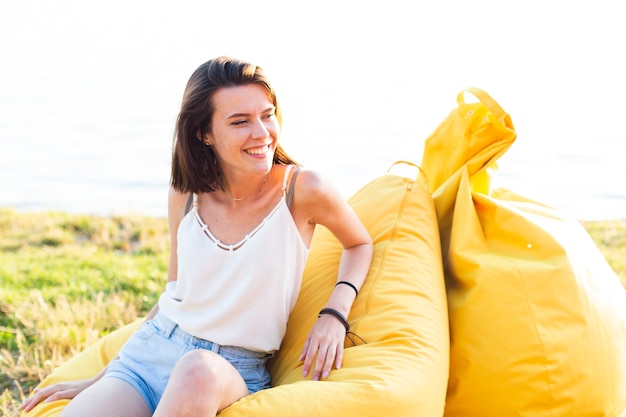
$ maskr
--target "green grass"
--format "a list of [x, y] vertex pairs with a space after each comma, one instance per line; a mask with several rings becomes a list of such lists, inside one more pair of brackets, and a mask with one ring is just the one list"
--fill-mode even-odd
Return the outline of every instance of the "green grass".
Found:
[[[18, 407], [30, 390], [55, 368], [109, 332], [146, 314], [154, 305], [164, 285], [169, 255], [169, 239], [166, 219], [137, 216], [103, 217], [57, 213], [21, 213], [8, 209], [0, 210], [0, 415], [8, 417], [19, 416]], [[626, 286], [626, 221], [583, 223], [611, 266]]]
[[166, 219], [132, 216], [107, 218], [61, 213], [20, 213], [7, 209], [0, 209], [0, 390], [0, 416], [19, 416], [18, 406], [31, 389], [57, 366], [104, 335], [146, 313], [153, 307], [165, 281], [169, 256], [169, 237]]

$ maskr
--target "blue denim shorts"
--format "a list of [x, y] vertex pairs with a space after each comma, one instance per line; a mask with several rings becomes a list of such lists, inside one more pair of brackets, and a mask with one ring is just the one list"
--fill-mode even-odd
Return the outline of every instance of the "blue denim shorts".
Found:
[[128, 340], [121, 348], [118, 359], [110, 363], [105, 376], [119, 378], [129, 383], [142, 395], [153, 412], [156, 408], [164, 391], [174, 366], [185, 353], [198, 349], [203, 349], [215, 352], [232, 364], [242, 376], [250, 392], [253, 393], [270, 387], [270, 376], [266, 368], [266, 362], [272, 355], [267, 353], [251, 351], [247, 349], [233, 346], [224, 346], [205, 340], [196, 338], [180, 329], [178, 325], [170, 320], [161, 313], [157, 313], [154, 319], [145, 322]]

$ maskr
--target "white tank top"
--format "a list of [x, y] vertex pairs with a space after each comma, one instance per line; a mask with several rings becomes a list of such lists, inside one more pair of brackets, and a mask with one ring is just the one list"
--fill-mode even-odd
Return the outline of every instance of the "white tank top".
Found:
[[285, 169], [282, 198], [261, 223], [238, 243], [231, 245], [225, 244], [216, 239], [200, 217], [195, 206], [185, 216], [178, 227], [177, 240], [178, 272], [177, 281], [169, 282], [159, 300], [159, 310], [191, 335], [223, 345], [237, 346], [256, 351], [272, 352], [278, 349], [284, 335], [289, 315], [295, 304], [300, 288], [302, 275], [308, 254], [308, 250], [296, 226], [287, 203], [287, 181], [292, 165]]

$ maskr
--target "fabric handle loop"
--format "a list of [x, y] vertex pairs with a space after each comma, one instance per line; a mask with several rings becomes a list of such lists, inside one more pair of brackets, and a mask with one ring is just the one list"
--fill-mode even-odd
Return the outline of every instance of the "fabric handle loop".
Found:
[[502, 107], [490, 96], [486, 92], [479, 88], [475, 87], [469, 87], [459, 93], [457, 97], [457, 101], [460, 106], [466, 103], [465, 102], [464, 93], [466, 92], [470, 93], [480, 100], [495, 117], [499, 119], [507, 114]]
[[403, 160], [398, 160], [392, 164], [390, 168], [386, 171], [386, 175], [390, 174], [391, 170], [395, 168], [398, 165], [403, 164], [408, 165], [412, 167], [417, 169], [417, 173], [414, 177], [416, 182], [420, 182], [424, 184], [428, 189], [428, 179], [425, 172], [422, 167], [412, 162], [407, 161]]

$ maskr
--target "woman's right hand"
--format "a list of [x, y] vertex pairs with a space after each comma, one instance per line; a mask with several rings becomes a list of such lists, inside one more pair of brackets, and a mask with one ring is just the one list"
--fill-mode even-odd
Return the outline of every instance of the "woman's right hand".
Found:
[[27, 412], [31, 410], [42, 401], [49, 402], [62, 399], [71, 399], [87, 388], [95, 382], [95, 379], [89, 379], [85, 380], [80, 380], [63, 382], [40, 388], [35, 389], [32, 396], [23, 402], [20, 408], [22, 411]]

